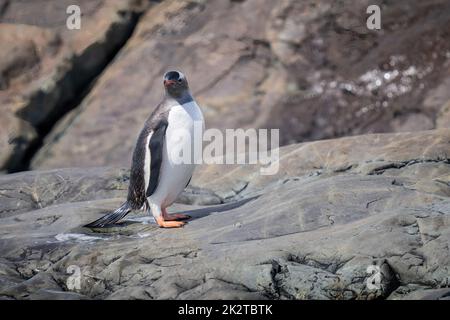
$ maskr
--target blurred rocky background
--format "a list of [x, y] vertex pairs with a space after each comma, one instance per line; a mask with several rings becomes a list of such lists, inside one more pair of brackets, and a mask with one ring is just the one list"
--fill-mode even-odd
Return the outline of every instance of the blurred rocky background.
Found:
[[[450, 299], [450, 2], [446, 0], [413, 1], [405, 0], [366, 1], [248, 0], [171, 1], [107, 0], [0, 0], [0, 169], [4, 174], [0, 175], [0, 299]], [[122, 222], [104, 229], [88, 229], [81, 226], [118, 207], [127, 193], [131, 153], [139, 130], [162, 96], [161, 75], [171, 67], [185, 72], [206, 116], [207, 128], [280, 128], [281, 143], [278, 173], [262, 176], [258, 165], [202, 165], [195, 171], [191, 184], [169, 211], [186, 212], [193, 217], [182, 230], [158, 229], [146, 212], [133, 212]], [[77, 3], [83, 11], [81, 30], [66, 29], [66, 7]], [[371, 3], [381, 6], [381, 30], [368, 31], [366, 9]], [[80, 271], [79, 287], [73, 287], [72, 275], [73, 266]], [[370, 268], [380, 274], [380, 281], [372, 283]]]
[[[225, 128], [280, 128], [281, 144], [369, 133], [416, 131], [450, 126], [450, 2], [445, 0], [419, 1], [293, 1], [251, 0], [241, 1], [47, 0], [0, 0], [0, 106], [2, 111], [0, 130], [0, 169], [11, 172], [29, 169], [111, 165], [128, 167], [136, 137], [145, 119], [162, 98], [161, 76], [169, 68], [178, 68], [188, 75], [193, 92], [203, 107], [208, 127]], [[78, 4], [83, 12], [81, 30], [68, 30], [66, 9], [69, 4]], [[371, 4], [380, 4], [382, 29], [370, 31], [366, 26], [366, 8]]]

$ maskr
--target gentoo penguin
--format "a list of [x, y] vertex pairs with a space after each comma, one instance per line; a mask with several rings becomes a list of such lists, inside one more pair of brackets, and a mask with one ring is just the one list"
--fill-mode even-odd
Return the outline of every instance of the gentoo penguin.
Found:
[[[159, 226], [165, 228], [172, 228], [181, 227], [186, 223], [182, 221], [191, 217], [183, 214], [168, 214], [166, 208], [172, 204], [189, 183], [195, 167], [195, 161], [184, 162], [180, 163], [179, 159], [174, 158], [180, 154], [175, 150], [181, 150], [185, 147], [192, 149], [195, 139], [203, 139], [194, 133], [194, 124], [200, 124], [201, 134], [204, 129], [204, 117], [199, 107], [191, 95], [187, 80], [184, 74], [178, 71], [170, 71], [164, 74], [163, 82], [165, 89], [165, 97], [146, 121], [144, 127], [140, 133], [133, 154], [127, 200], [121, 207], [86, 226], [92, 228], [98, 228], [113, 224], [123, 218], [132, 210], [142, 209], [148, 211], [150, 210]], [[180, 139], [179, 132], [185, 132], [188, 138]]]

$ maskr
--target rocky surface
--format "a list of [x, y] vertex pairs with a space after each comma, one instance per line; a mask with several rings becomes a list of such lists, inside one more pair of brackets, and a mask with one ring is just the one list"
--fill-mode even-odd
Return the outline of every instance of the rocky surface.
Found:
[[[212, 299], [216, 298], [231, 299], [448, 299], [450, 290], [450, 129], [423, 132], [369, 135], [291, 145], [280, 149], [279, 173], [269, 176], [260, 175], [258, 166], [228, 166], [212, 165], [200, 167], [193, 179], [192, 186], [170, 210], [187, 212], [194, 218], [182, 229], [160, 229], [142, 213], [134, 212], [123, 222], [107, 229], [89, 230], [81, 226], [119, 205], [126, 193], [127, 171], [120, 169], [94, 168], [90, 169], [66, 169], [21, 173], [0, 177], [0, 297], [4, 299]], [[375, 288], [366, 285], [369, 278], [368, 268], [379, 270], [380, 282]], [[71, 270], [80, 270], [80, 289], [71, 290], [74, 279], [70, 274]]]
[[[43, 169], [77, 166], [128, 166], [134, 142], [144, 120], [160, 101], [162, 94], [161, 75], [170, 68], [178, 68], [186, 73], [194, 93], [203, 108], [208, 128], [280, 128], [281, 144], [366, 133], [417, 131], [449, 126], [449, 119], [444, 107], [450, 100], [449, 90], [450, 64], [449, 2], [445, 0], [414, 2], [406, 0], [384, 1], [318, 1], [314, 0], [178, 1], [167, 0], [151, 7], [142, 15], [135, 32], [121, 51], [120, 55], [108, 67], [76, 110], [67, 115], [46, 138], [44, 145], [31, 161], [32, 167]], [[366, 27], [368, 4], [381, 4], [382, 30], [370, 32]]]
[[[0, 299], [450, 299], [450, 55], [450, 3], [445, 0], [414, 2], [406, 0], [380, 1], [247, 0], [243, 1], [201, 0], [0, 0], [0, 171], [14, 172], [30, 168], [37, 170], [0, 176]], [[109, 228], [92, 230], [81, 226], [116, 208], [126, 197], [131, 153], [138, 131], [162, 96], [161, 75], [172, 67], [187, 73], [193, 92], [202, 106], [209, 128], [279, 128], [282, 146], [276, 175], [261, 175], [261, 165], [204, 165], [197, 170], [190, 185], [170, 210], [186, 212], [193, 217], [183, 229], [167, 230], [157, 228], [152, 219], [141, 212], [133, 212], [125, 221]], [[365, 27], [368, 4], [381, 4], [382, 30], [370, 31]], [[66, 29], [67, 5], [78, 4], [83, 12], [81, 30]], [[372, 134], [312, 142], [302, 142], [375, 132], [399, 132], [386, 134]]]

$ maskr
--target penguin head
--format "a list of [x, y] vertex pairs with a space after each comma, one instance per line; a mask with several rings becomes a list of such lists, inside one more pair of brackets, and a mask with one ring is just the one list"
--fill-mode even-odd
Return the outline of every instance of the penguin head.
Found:
[[170, 95], [176, 97], [182, 96], [186, 91], [187, 93], [189, 89], [188, 85], [187, 80], [184, 74], [178, 71], [169, 71], [164, 74], [163, 82], [166, 92]]

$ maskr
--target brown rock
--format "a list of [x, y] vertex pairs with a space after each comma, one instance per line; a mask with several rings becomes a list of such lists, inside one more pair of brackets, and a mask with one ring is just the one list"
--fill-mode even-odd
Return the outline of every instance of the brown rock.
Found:
[[[121, 54], [106, 71], [77, 111], [67, 117], [46, 140], [45, 146], [33, 161], [34, 168], [55, 168], [65, 166], [117, 165], [128, 166], [136, 137], [143, 123], [162, 97], [161, 75], [169, 68], [178, 68], [186, 72], [194, 93], [203, 108], [208, 128], [280, 128], [281, 144], [297, 141], [329, 138], [362, 133], [434, 129], [436, 115], [442, 105], [435, 103], [438, 89], [449, 79], [448, 66], [449, 36], [446, 30], [450, 17], [440, 14], [449, 9], [446, 0], [414, 4], [406, 0], [383, 5], [382, 31], [369, 31], [366, 27], [366, 9], [369, 2], [365, 1], [352, 5], [332, 5], [325, 1], [271, 1], [249, 0], [228, 2], [218, 1], [199, 2], [181, 1], [165, 1], [147, 11], [141, 19], [136, 32]], [[429, 41], [417, 41], [418, 37]]]
[[448, 102], [442, 106], [437, 119], [437, 127], [440, 128], [450, 128], [450, 100], [448, 100]]
[[[102, 1], [67, 1], [53, 1], [8, 1], [3, 4], [0, 16], [0, 40], [3, 45], [0, 49], [0, 102], [2, 114], [7, 114], [1, 120], [0, 147], [2, 151], [0, 169], [15, 170], [26, 168], [29, 155], [58, 118], [73, 107], [74, 101], [79, 98], [92, 79], [98, 75], [127, 38], [133, 29], [137, 14], [144, 8], [139, 5], [140, 1], [126, 0]], [[72, 4], [78, 4], [83, 11], [81, 30], [67, 30], [66, 25], [66, 8]]]

